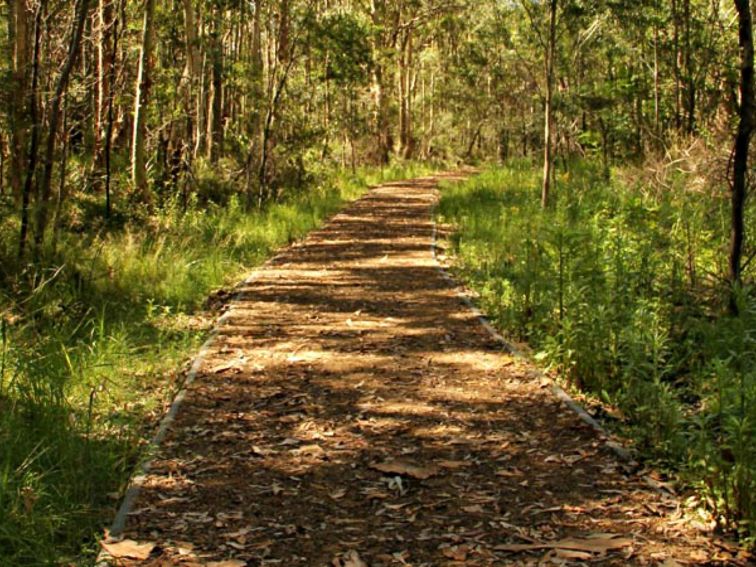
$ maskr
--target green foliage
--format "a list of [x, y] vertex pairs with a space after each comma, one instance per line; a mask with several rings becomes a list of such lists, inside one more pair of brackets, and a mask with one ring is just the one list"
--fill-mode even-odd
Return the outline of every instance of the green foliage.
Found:
[[728, 292], [710, 276], [722, 270], [716, 260], [726, 248], [728, 203], [720, 199], [708, 200], [685, 188], [690, 180], [681, 174], [667, 191], [653, 191], [649, 187], [606, 182], [602, 169], [588, 162], [569, 163], [569, 170], [558, 175], [559, 206], [541, 210], [538, 199], [540, 177], [528, 162], [516, 162], [445, 190], [438, 214], [457, 229], [452, 239], [459, 272], [479, 294], [482, 306], [500, 328], [516, 340], [527, 340], [537, 351], [536, 358], [561, 375], [568, 382], [621, 407], [627, 417], [626, 428], [643, 454], [679, 468], [705, 490], [719, 523], [753, 533], [756, 511], [752, 495], [756, 487], [756, 385], [753, 362], [756, 358], [756, 302], [751, 294], [743, 296], [743, 314], [738, 320], [722, 316], [720, 301]]
[[320, 57], [325, 61], [324, 78], [332, 80], [339, 86], [352, 85], [363, 85], [367, 83], [369, 66], [371, 66], [370, 31], [367, 25], [357, 15], [344, 12], [336, 12], [327, 14], [313, 24], [310, 32], [312, 36], [312, 44], [319, 52]]

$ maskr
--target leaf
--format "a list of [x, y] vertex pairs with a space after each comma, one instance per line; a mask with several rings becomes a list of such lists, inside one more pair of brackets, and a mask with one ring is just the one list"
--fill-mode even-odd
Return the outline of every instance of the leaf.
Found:
[[544, 549], [553, 549], [579, 551], [601, 554], [611, 550], [621, 549], [632, 545], [633, 541], [630, 539], [617, 537], [610, 534], [601, 534], [596, 537], [591, 537], [583, 539], [579, 538], [567, 538], [554, 542], [549, 542], [529, 544], [504, 544], [496, 546], [494, 549], [498, 551], [510, 551], [514, 552]]
[[210, 372], [215, 374], [219, 374], [229, 370], [233, 370], [239, 372], [244, 369], [245, 359], [244, 355], [223, 363], [211, 368]]
[[419, 466], [403, 461], [394, 460], [382, 463], [373, 463], [369, 467], [384, 473], [407, 476], [421, 480], [425, 480], [439, 474], [438, 468], [432, 466], [426, 467]]
[[363, 561], [358, 552], [353, 550], [350, 550], [343, 555], [341, 563], [342, 567], [369, 567], [367, 563]]
[[451, 559], [455, 561], [467, 561], [470, 549], [468, 545], [462, 545], [456, 546], [448, 547], [442, 550], [442, 554], [447, 558]]
[[207, 563], [207, 567], [245, 567], [249, 564], [245, 561], [236, 559], [229, 559], [231, 560], [215, 561]]
[[101, 545], [106, 552], [114, 558], [118, 559], [123, 558], [139, 560], [145, 560], [149, 557], [156, 545], [148, 542], [140, 543], [132, 540], [126, 539], [119, 542], [114, 542], [110, 543], [102, 541]]
[[319, 445], [315, 444], [302, 446], [292, 451], [295, 455], [302, 456], [317, 457], [321, 456], [325, 454], [325, 450]]
[[329, 495], [332, 499], [337, 500], [342, 498], [347, 494], [347, 490], [345, 489], [339, 489], [334, 491], [329, 494]]
[[469, 467], [471, 463], [467, 461], [441, 460], [437, 464], [443, 468], [452, 469], [457, 469], [462, 468]]
[[563, 559], [582, 560], [588, 560], [592, 558], [591, 553], [586, 552], [582, 551], [578, 551], [558, 548], [554, 550], [555, 555], [559, 558]]
[[477, 504], [473, 505], [467, 506], [462, 506], [462, 510], [468, 513], [483, 513], [484, 511], [481, 505]]

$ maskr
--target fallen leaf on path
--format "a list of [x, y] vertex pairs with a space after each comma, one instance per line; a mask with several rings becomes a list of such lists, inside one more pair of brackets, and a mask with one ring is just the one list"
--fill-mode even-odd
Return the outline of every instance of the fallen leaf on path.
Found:
[[464, 506], [463, 505], [462, 510], [468, 513], [483, 513], [484, 511], [482, 507], [482, 506], [475, 504], [477, 505]]
[[448, 547], [442, 550], [442, 554], [447, 558], [451, 559], [455, 561], [465, 561], [467, 560], [470, 549], [468, 545], [462, 545], [456, 546]]
[[139, 543], [135, 541], [126, 539], [119, 542], [101, 542], [101, 546], [114, 558], [119, 559], [123, 558], [139, 560], [145, 560], [148, 558], [155, 547], [155, 543]]
[[664, 491], [672, 495], [676, 495], [675, 486], [670, 482], [664, 482], [656, 479], [649, 475], [643, 477], [643, 479], [647, 485], [656, 490], [660, 492]]
[[304, 456], [317, 457], [325, 454], [325, 450], [321, 446], [316, 444], [313, 444], [300, 447], [292, 451], [295, 455]]
[[592, 558], [592, 554], [587, 552], [564, 549], [556, 549], [552, 552], [556, 555], [555, 556], [561, 559], [582, 560], [588, 560]]
[[240, 371], [244, 369], [245, 357], [239, 357], [239, 358], [220, 364], [212, 368], [210, 372], [217, 374], [230, 370]]
[[453, 469], [451, 470], [462, 468], [469, 467], [471, 463], [467, 461], [442, 460], [437, 463], [443, 468]]
[[369, 567], [365, 560], [364, 562], [357, 551], [352, 550], [345, 553], [341, 558], [337, 558], [332, 561], [332, 565], [335, 567]]
[[347, 494], [347, 490], [345, 489], [339, 489], [330, 493], [329, 495], [332, 499], [337, 500], [342, 498]]
[[631, 546], [633, 541], [627, 538], [621, 538], [613, 536], [610, 534], [604, 534], [598, 537], [580, 538], [567, 538], [554, 542], [550, 542], [527, 544], [504, 544], [496, 546], [494, 549], [498, 551], [510, 551], [514, 552], [545, 549], [555, 549], [579, 551], [602, 554], [608, 551], [620, 549]]
[[388, 462], [371, 464], [370, 467], [384, 473], [401, 475], [410, 477], [421, 480], [425, 480], [438, 474], [438, 469], [433, 466], [424, 467], [401, 461], [390, 461]]

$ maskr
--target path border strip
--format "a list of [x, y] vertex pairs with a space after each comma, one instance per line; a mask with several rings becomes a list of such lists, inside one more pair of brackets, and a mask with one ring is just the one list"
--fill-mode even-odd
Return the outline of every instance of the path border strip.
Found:
[[[455, 295], [471, 310], [477, 320], [487, 332], [502, 348], [507, 353], [517, 358], [529, 362], [534, 368], [538, 377], [551, 381], [530, 359], [527, 355], [510, 343], [493, 325], [488, 317], [478, 308], [466, 287], [459, 282], [446, 268], [439, 259], [438, 230], [438, 225], [436, 221], [436, 214], [441, 195], [440, 185], [436, 185], [437, 198], [431, 209], [432, 234], [430, 247], [432, 256], [436, 264], [436, 268], [440, 275], [454, 290]], [[584, 422], [590, 426], [604, 443], [615, 455], [620, 460], [629, 464], [636, 464], [631, 452], [621, 444], [611, 439], [610, 435], [602, 425], [586, 411], [584, 407], [575, 400], [561, 387], [557, 383], [552, 383], [551, 388], [552, 393]]]

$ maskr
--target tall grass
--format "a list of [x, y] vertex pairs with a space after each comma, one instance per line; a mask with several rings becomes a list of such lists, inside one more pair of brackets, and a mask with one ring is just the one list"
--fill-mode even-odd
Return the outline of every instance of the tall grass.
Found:
[[180, 382], [180, 367], [206, 335], [209, 318], [197, 316], [209, 293], [240, 280], [245, 271], [266, 259], [278, 248], [301, 237], [321, 223], [347, 201], [358, 197], [370, 184], [427, 173], [427, 168], [409, 164], [378, 170], [361, 170], [354, 174], [322, 174], [321, 181], [306, 189], [290, 190], [282, 201], [249, 213], [232, 197], [223, 206], [180, 203], [169, 198], [157, 212], [129, 211], [125, 202], [117, 213], [118, 227], [96, 226], [88, 211], [97, 210], [85, 195], [72, 205], [55, 249], [36, 265], [16, 265], [13, 240], [18, 220], [7, 215], [0, 227], [0, 279], [0, 512], [0, 565], [86, 564], [95, 552], [95, 535], [107, 525], [145, 441]]
[[[753, 534], [756, 523], [756, 300], [751, 292], [743, 294], [743, 314], [736, 319], [723, 314], [727, 290], [721, 279], [726, 261], [729, 212], [726, 188], [708, 195], [689, 191], [682, 175], [663, 191], [639, 183], [606, 182], [604, 172], [587, 162], [576, 162], [558, 176], [558, 206], [545, 211], [540, 208], [538, 196], [540, 176], [528, 162], [516, 162], [446, 189], [439, 207], [439, 217], [456, 228], [450, 240], [459, 273], [479, 295], [482, 306], [510, 338], [531, 344], [536, 358], [562, 376], [566, 382], [621, 408], [627, 429], [640, 452], [678, 470], [696, 485], [721, 526]], [[752, 209], [748, 220], [751, 233], [756, 228]]]

